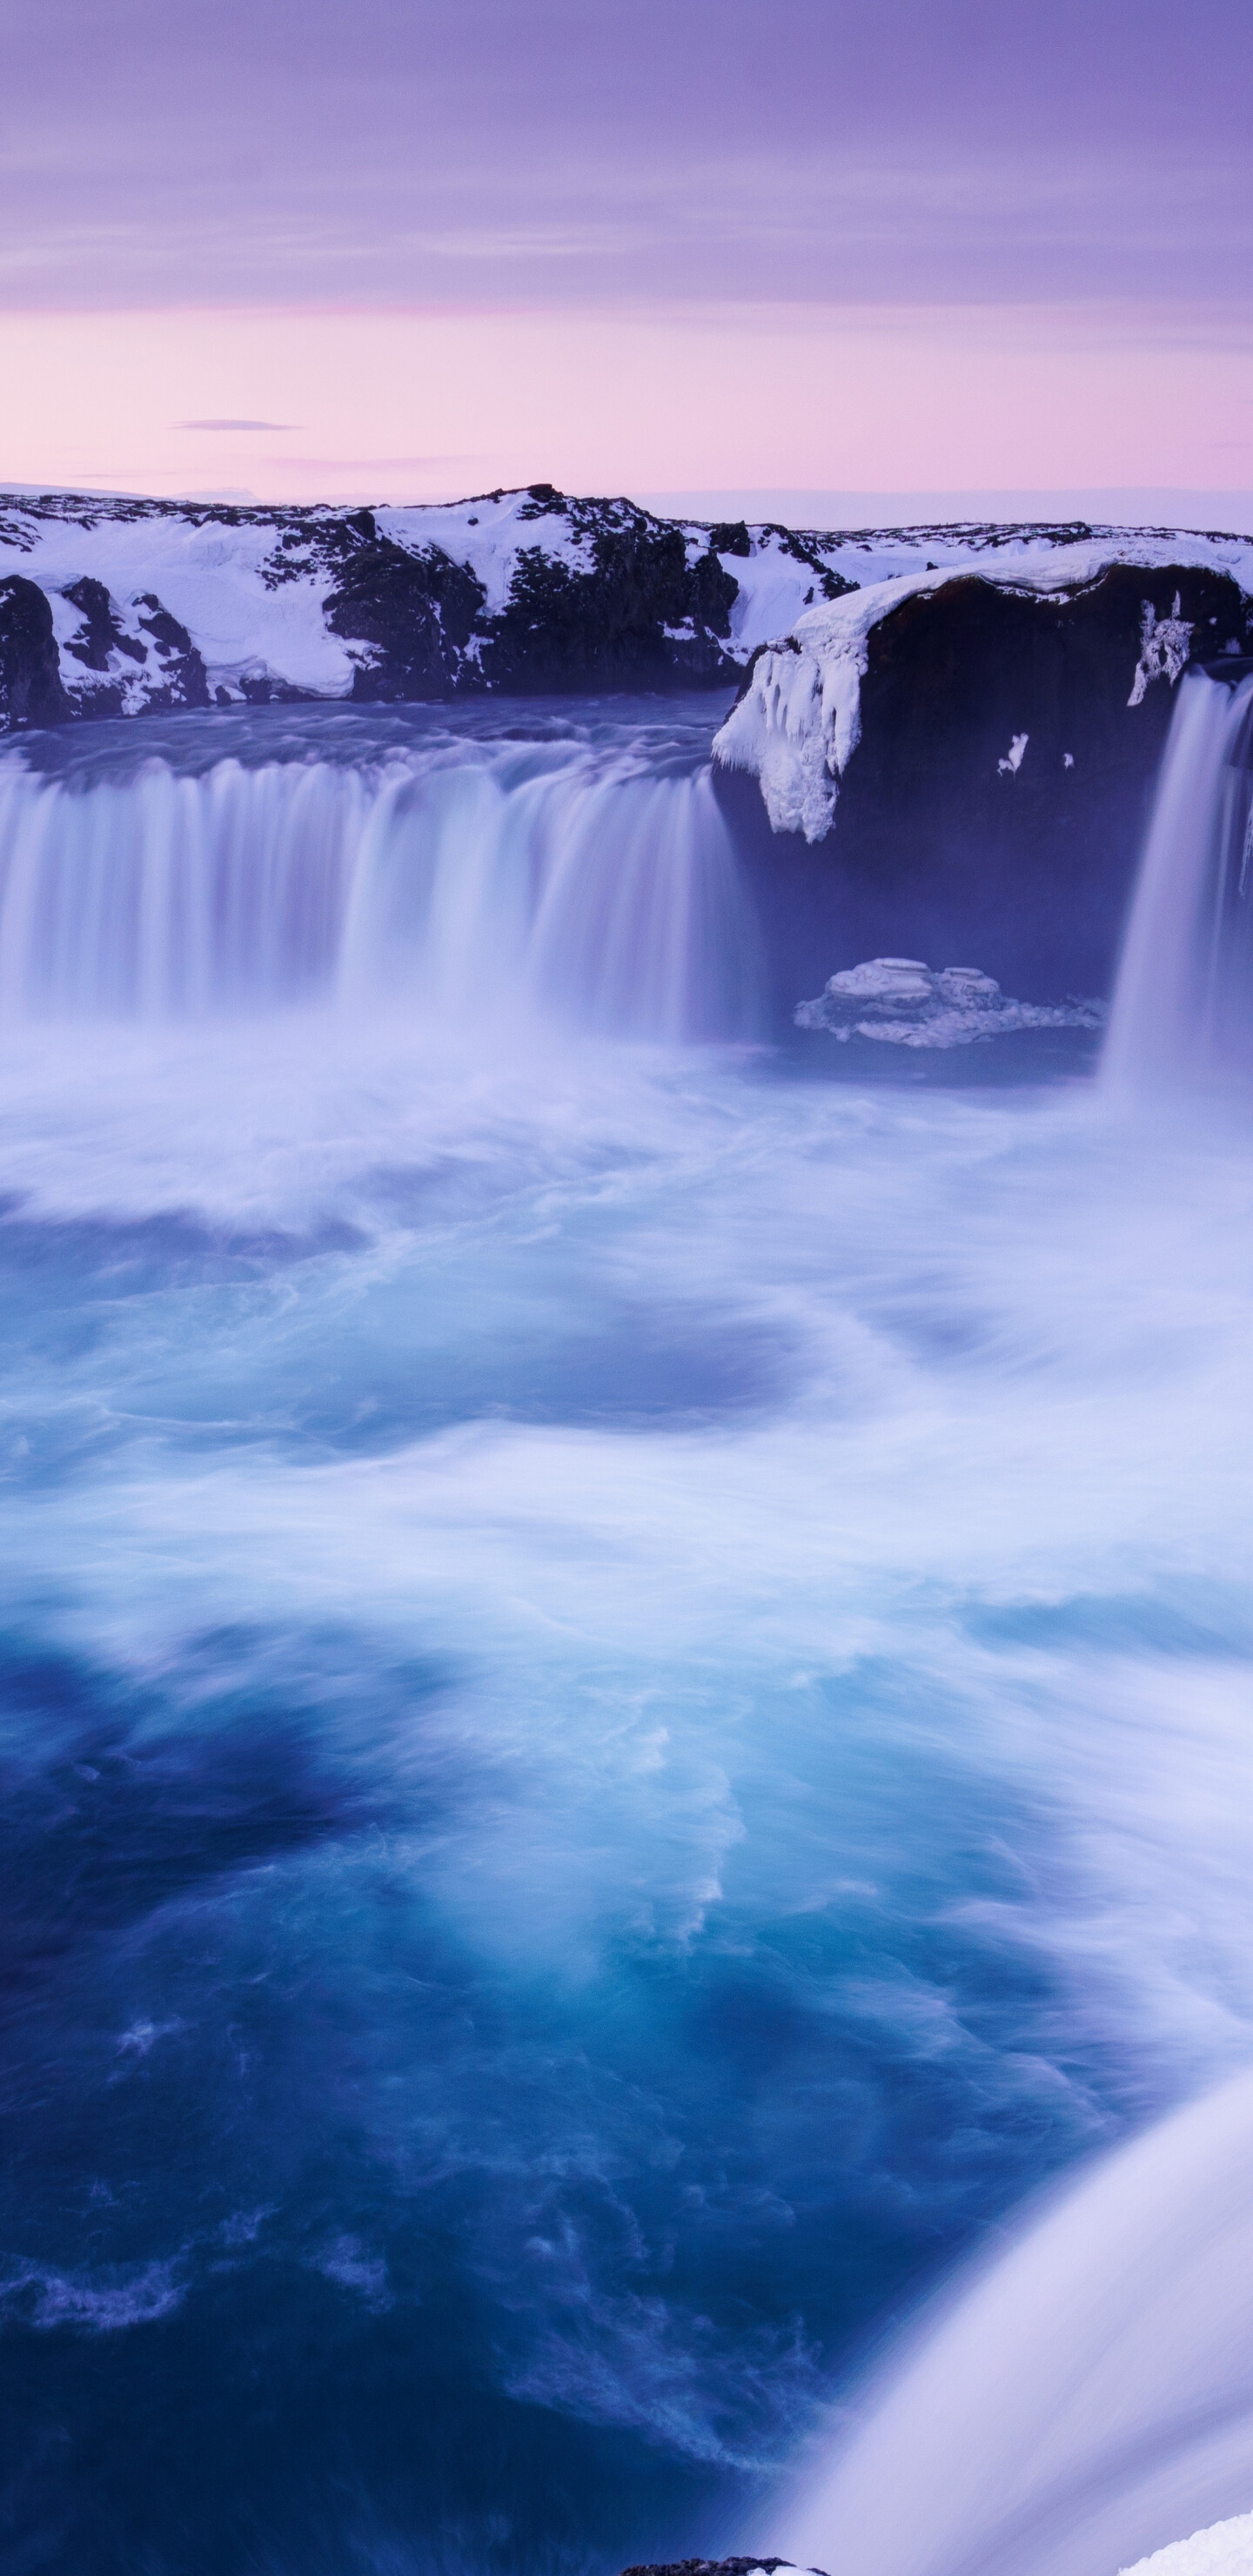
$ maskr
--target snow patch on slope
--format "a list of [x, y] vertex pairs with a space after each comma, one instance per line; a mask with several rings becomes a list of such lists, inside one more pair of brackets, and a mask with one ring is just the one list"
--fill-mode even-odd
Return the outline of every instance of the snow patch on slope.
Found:
[[573, 572], [591, 571], [594, 559], [590, 537], [573, 527], [560, 506], [539, 506], [525, 489], [489, 495], [475, 501], [440, 506], [424, 504], [377, 508], [373, 514], [379, 533], [414, 554], [433, 545], [474, 573], [486, 592], [485, 614], [499, 615], [507, 605], [520, 554], [526, 549], [536, 549]]

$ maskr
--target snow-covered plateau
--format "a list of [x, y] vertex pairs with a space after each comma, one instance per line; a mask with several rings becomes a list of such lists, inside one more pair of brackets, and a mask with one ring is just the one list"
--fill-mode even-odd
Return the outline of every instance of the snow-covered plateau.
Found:
[[967, 526], [831, 532], [660, 519], [626, 499], [576, 499], [543, 484], [448, 504], [373, 508], [247, 506], [24, 490], [0, 493], [0, 726], [288, 698], [429, 699], [476, 691], [672, 688], [734, 683], [753, 664], [750, 690], [720, 737], [720, 758], [756, 771], [775, 827], [823, 831], [858, 730], [858, 690], [871, 628], [903, 602], [974, 568], [995, 585], [1066, 594], [1108, 564], [1194, 562], [1253, 587], [1253, 546], [1242, 540], [1058, 527]]
[[76, 716], [296, 698], [437, 699], [468, 692], [668, 688], [734, 681], [759, 645], [884, 562], [912, 564], [919, 547], [888, 548], [781, 528], [665, 522], [627, 500], [575, 500], [543, 484], [448, 505], [366, 509], [251, 507], [25, 491], [0, 494], [0, 722], [40, 724]]

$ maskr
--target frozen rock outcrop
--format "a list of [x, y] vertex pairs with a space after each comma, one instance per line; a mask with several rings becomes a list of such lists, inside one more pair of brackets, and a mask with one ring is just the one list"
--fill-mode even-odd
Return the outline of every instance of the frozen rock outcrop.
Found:
[[1107, 994], [1179, 674], [1189, 661], [1243, 653], [1249, 637], [1253, 546], [1233, 539], [1122, 536], [896, 577], [806, 613], [785, 640], [758, 655], [742, 696], [714, 741], [720, 796], [766, 892], [815, 925], [789, 997], [811, 992], [833, 962], [886, 955], [976, 957], [1008, 992], [1041, 1004], [1067, 992]]
[[[1136, 712], [1159, 680], [1167, 696], [1190, 657], [1243, 648], [1253, 590], [1253, 545], [1246, 541], [1128, 533], [1039, 554], [1007, 554], [991, 568], [964, 565], [891, 579], [806, 613], [788, 634], [758, 654], [740, 699], [715, 740], [716, 760], [757, 777], [772, 828], [818, 842], [831, 830], [843, 779], [862, 741], [883, 740], [883, 698], [891, 700], [893, 760], [904, 750], [906, 768], [943, 742], [975, 779], [1017, 776], [1027, 757], [1069, 770], [1118, 753], [1111, 716]], [[1100, 721], [1098, 739], [1085, 719], [1094, 690]], [[1127, 743], [1138, 740], [1136, 727], [1122, 727]]]
[[810, 1031], [825, 1030], [842, 1043], [856, 1037], [917, 1049], [943, 1050], [1023, 1030], [1102, 1026], [1105, 1014], [1099, 1002], [1074, 1000], [1048, 1005], [1024, 1003], [1005, 995], [996, 981], [976, 967], [955, 966], [936, 971], [916, 959], [880, 958], [832, 974], [819, 997], [796, 1006], [795, 1025]]
[[785, 2571], [785, 2576], [825, 2576], [822, 2570], [793, 2570], [792, 2562], [771, 2556], [758, 2559], [750, 2556], [735, 2556], [716, 2561], [699, 2558], [689, 2558], [671, 2562], [642, 2564], [625, 2570], [622, 2576], [778, 2576], [778, 2571]]

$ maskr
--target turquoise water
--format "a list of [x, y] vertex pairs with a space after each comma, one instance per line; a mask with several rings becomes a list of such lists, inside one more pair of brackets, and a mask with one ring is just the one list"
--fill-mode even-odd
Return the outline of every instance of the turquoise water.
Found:
[[[751, 920], [717, 836], [703, 842], [695, 913], [638, 879], [617, 981], [590, 974], [558, 1008], [525, 906], [485, 988], [473, 970], [477, 914], [430, 966], [429, 907], [343, 961], [339, 927], [284, 949], [299, 837], [277, 882], [272, 983], [230, 986], [214, 843], [191, 999], [174, 931], [129, 984], [139, 910], [113, 918], [99, 977], [67, 986], [75, 916], [29, 911], [0, 1036], [0, 1540], [4, 1561], [5, 2151], [0, 2265], [9, 2567], [230, 2576], [236, 2571], [607, 2570], [740, 2534], [821, 2408], [913, 2298], [1041, 2180], [1247, 2057], [1253, 1993], [1247, 1528], [1253, 1173], [1238, 1117], [1110, 1105], [1081, 1053], [963, 1049], [958, 1082], [884, 1047], [770, 1046], [752, 1026]], [[590, 745], [576, 711], [530, 851], [532, 903], [560, 833], [579, 856], [565, 958], [586, 958], [584, 888], [635, 843], [605, 795], [675, 787], [665, 830], [703, 832], [696, 716], [667, 769], [633, 718]], [[58, 775], [56, 870], [145, 784], [157, 802], [195, 765], [168, 728], [157, 785], [104, 726], [88, 778], [26, 768], [20, 828]], [[457, 831], [472, 834], [536, 753], [452, 729]], [[374, 813], [381, 764], [400, 757], [423, 831], [430, 747], [365, 731], [341, 763]], [[336, 843], [323, 885], [360, 885], [356, 843]], [[521, 844], [493, 808], [493, 887]], [[388, 844], [392, 891], [422, 837]]]

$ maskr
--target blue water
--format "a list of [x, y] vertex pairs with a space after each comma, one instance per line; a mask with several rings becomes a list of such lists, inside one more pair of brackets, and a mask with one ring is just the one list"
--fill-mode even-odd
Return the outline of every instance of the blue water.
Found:
[[[823, 2401], [849, 2386], [877, 2335], [1038, 2182], [1249, 2055], [1253, 1988], [1247, 1422], [1253, 1359], [1253, 1169], [1240, 1120], [1110, 1105], [1081, 1054], [964, 1050], [955, 1081], [882, 1048], [775, 1049], [755, 1031], [741, 920], [706, 988], [707, 922], [640, 883], [613, 980], [588, 971], [584, 894], [560, 916], [578, 1009], [536, 938], [559, 836], [612, 909], [632, 833], [604, 797], [675, 789], [665, 831], [705, 833], [697, 710], [653, 771], [649, 713], [568, 710], [544, 738], [351, 715], [239, 715], [206, 768], [210, 720], [95, 731], [79, 776], [38, 746], [8, 783], [39, 872], [135, 865], [127, 800], [237, 768], [269, 786], [221, 788], [255, 875], [294, 775], [410, 776], [387, 883], [417, 864], [432, 760], [456, 781], [450, 883], [492, 798], [558, 797], [495, 835], [489, 895], [525, 845], [535, 903], [480, 986], [481, 906], [431, 967], [430, 909], [402, 941], [283, 931], [301, 838], [275, 896], [272, 983], [242, 990], [222, 964], [242, 864], [197, 841], [209, 925], [157, 953], [110, 913], [89, 974], [70, 913], [0, 913], [0, 1471], [3, 1563], [3, 2566], [93, 2576], [596, 2572], [741, 2536]], [[699, 883], [724, 932], [739, 900], [733, 861], [708, 843]]]

